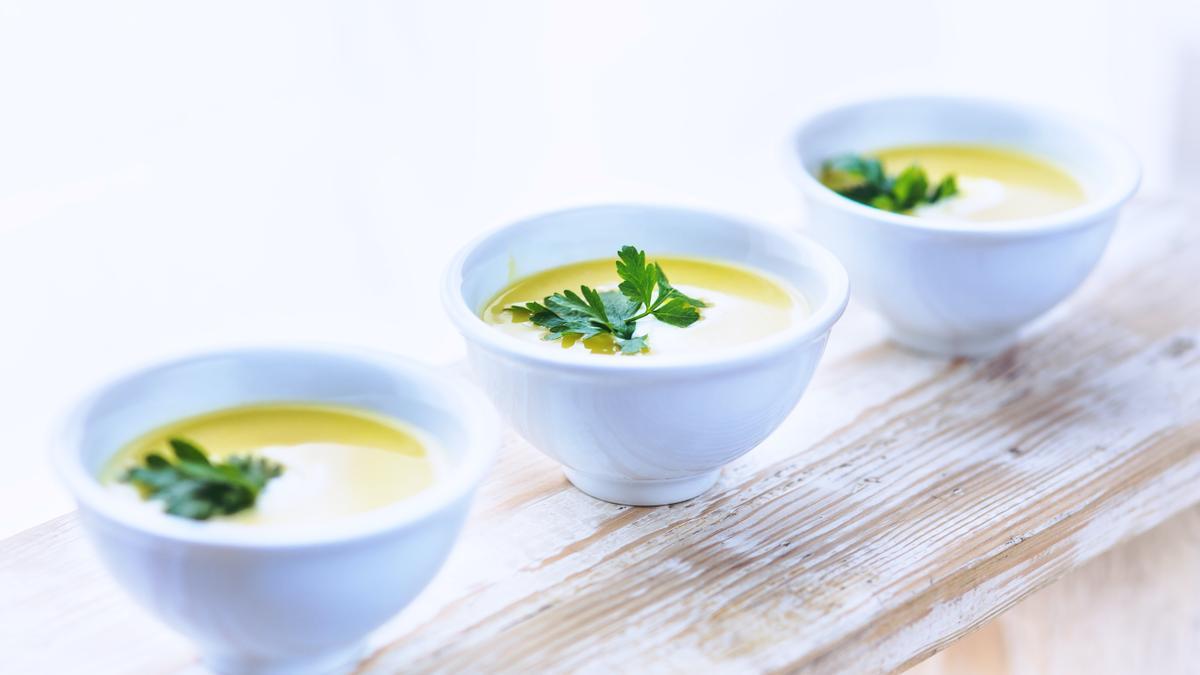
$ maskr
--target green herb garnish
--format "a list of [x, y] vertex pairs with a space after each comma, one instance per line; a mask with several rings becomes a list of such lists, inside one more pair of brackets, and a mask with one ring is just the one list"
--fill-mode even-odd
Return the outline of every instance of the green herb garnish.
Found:
[[175, 463], [157, 453], [147, 454], [143, 465], [130, 468], [122, 475], [121, 480], [135, 485], [146, 499], [157, 499], [164, 502], [166, 513], [196, 520], [205, 520], [216, 515], [229, 515], [253, 507], [259, 494], [268, 481], [281, 475], [285, 467], [266, 459], [235, 455], [220, 463], [212, 464], [201, 447], [180, 438], [170, 438], [168, 442], [175, 454]]
[[532, 302], [510, 306], [505, 310], [528, 314], [529, 321], [546, 329], [543, 340], [558, 340], [570, 335], [582, 341], [603, 334], [611, 335], [615, 345], [625, 354], [636, 354], [648, 348], [645, 335], [635, 336], [637, 321], [648, 316], [674, 326], [687, 327], [701, 318], [698, 309], [707, 306], [703, 301], [690, 297], [672, 286], [658, 262], [647, 264], [645, 252], [628, 245], [619, 250], [615, 268], [621, 280], [617, 290], [599, 291], [583, 285], [578, 293], [567, 290], [545, 297], [541, 303]]
[[821, 167], [820, 182], [841, 195], [869, 206], [896, 213], [908, 213], [919, 204], [932, 204], [958, 193], [955, 174], [948, 174], [931, 190], [926, 173], [920, 166], [913, 164], [894, 177], [886, 176], [880, 159], [850, 154], [827, 160]]

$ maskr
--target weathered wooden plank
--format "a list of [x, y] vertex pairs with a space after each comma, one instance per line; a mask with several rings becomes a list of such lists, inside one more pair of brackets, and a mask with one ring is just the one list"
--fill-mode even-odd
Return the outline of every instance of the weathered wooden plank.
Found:
[[1128, 675], [1132, 673], [1152, 673], [1156, 675], [1194, 675], [1200, 663], [1200, 505], [1180, 513], [1150, 531], [1094, 559], [910, 671], [905, 675], [1052, 675], [1060, 673], [1085, 673], [1089, 675]]
[[[1076, 298], [1049, 317], [1020, 346], [989, 362], [947, 361], [908, 354], [880, 343], [875, 320], [853, 308], [841, 326], [810, 393], [780, 431], [761, 447], [726, 470], [717, 488], [703, 497], [673, 507], [642, 509], [603, 504], [570, 489], [552, 464], [517, 438], [510, 438], [461, 543], [431, 589], [380, 635], [384, 643], [363, 671], [599, 670], [636, 666], [641, 670], [727, 669], [829, 672], [890, 670], [915, 662], [1092, 557], [1200, 499], [1200, 295], [1200, 240], [1183, 205], [1141, 205], [1132, 211], [1099, 272]], [[131, 634], [159, 636], [164, 631], [144, 621], [118, 628], [108, 618], [137, 616], [96, 568], [69, 518], [0, 542], [0, 599], [9, 607], [39, 606], [26, 620], [3, 615], [0, 647], [28, 655], [30, 665], [66, 670], [71, 657], [25, 648], [51, 640], [100, 656], [89, 660], [89, 672], [163, 672], [187, 663], [189, 652], [179, 641], [139, 640], [141, 660], [110, 670]]]

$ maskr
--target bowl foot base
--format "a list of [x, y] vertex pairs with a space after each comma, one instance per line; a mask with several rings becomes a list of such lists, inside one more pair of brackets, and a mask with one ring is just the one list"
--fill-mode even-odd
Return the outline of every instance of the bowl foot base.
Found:
[[940, 356], [958, 356], [972, 358], [984, 358], [995, 356], [1017, 342], [1017, 331], [985, 336], [933, 336], [910, 332], [893, 326], [888, 328], [890, 339], [901, 346], [918, 352]]
[[656, 506], [670, 504], [691, 499], [705, 492], [715, 484], [720, 474], [720, 469], [695, 476], [671, 479], [640, 480], [615, 478], [578, 472], [571, 469], [563, 468], [564, 474], [571, 483], [586, 494], [601, 500], [624, 505], [637, 506]]
[[341, 675], [352, 672], [366, 654], [366, 644], [356, 644], [348, 648], [343, 648], [315, 654], [306, 655], [283, 659], [274, 659], [260, 656], [225, 652], [203, 654], [202, 661], [207, 668], [219, 675]]

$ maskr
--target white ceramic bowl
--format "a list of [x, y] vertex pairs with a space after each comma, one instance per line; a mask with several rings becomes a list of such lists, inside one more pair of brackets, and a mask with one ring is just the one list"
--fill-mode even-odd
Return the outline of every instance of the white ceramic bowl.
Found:
[[[896, 342], [918, 350], [947, 355], [986, 356], [1013, 344], [1019, 328], [1055, 306], [1082, 282], [1101, 256], [1117, 220], [1118, 210], [1138, 188], [1139, 166], [1131, 150], [1114, 136], [1083, 122], [1033, 108], [983, 99], [927, 96], [882, 99], [843, 105], [818, 114], [803, 122], [795, 136], [793, 150], [800, 166], [799, 181], [809, 207], [808, 232], [838, 255], [849, 271], [857, 298], [883, 315]], [[824, 187], [817, 178], [823, 160], [846, 152], [866, 153], [891, 146], [930, 143], [965, 143], [998, 145], [1040, 156], [1067, 170], [1082, 184], [1087, 196], [1086, 204], [1051, 216], [993, 223], [950, 222], [890, 213], [854, 202]]]
[[[567, 478], [584, 492], [604, 500], [631, 505], [660, 505], [691, 498], [707, 490], [718, 478], [720, 467], [756, 446], [774, 430], [798, 402], [818, 362], [830, 330], [847, 303], [848, 287], [845, 271], [830, 253], [805, 238], [756, 226], [737, 219], [696, 211], [650, 206], [601, 206], [557, 212], [521, 221], [478, 239], [454, 259], [445, 275], [444, 300], [449, 315], [467, 340], [470, 360], [486, 391], [510, 422], [530, 443], [562, 464]], [[483, 306], [516, 277], [583, 260], [612, 257], [623, 244], [632, 244], [649, 252], [717, 259], [763, 270], [797, 287], [812, 305], [811, 317], [774, 336], [709, 355], [610, 356], [573, 353], [519, 340], [486, 324], [478, 315]]]
[[[482, 395], [444, 375], [415, 364], [390, 357], [330, 349], [252, 348], [191, 357], [145, 369], [106, 385], [76, 408], [54, 453], [56, 467], [78, 503], [81, 521], [111, 573], [137, 601], [197, 644], [207, 665], [221, 673], [327, 673], [351, 668], [360, 657], [365, 636], [407, 605], [427, 584], [444, 561], [462, 525], [472, 494], [491, 462], [499, 444], [499, 420]], [[451, 467], [444, 478], [414, 497], [383, 508], [318, 525], [261, 528], [218, 522], [199, 523], [158, 513], [110, 494], [95, 478], [115, 450], [136, 436], [177, 419], [227, 407], [268, 401], [309, 401], [352, 405], [403, 419], [433, 436], [445, 450]]]

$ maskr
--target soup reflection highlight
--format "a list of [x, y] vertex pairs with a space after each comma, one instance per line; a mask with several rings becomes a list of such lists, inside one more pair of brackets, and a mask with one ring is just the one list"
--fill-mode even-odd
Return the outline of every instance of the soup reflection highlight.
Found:
[[989, 222], [1039, 217], [1055, 214], [1081, 205], [1087, 200], [1083, 188], [1070, 174], [1045, 160], [1019, 151], [983, 145], [931, 144], [902, 146], [883, 149], [870, 154], [881, 160], [887, 175], [896, 174], [915, 164], [925, 170], [931, 184], [936, 184], [949, 174], [955, 176], [959, 194], [932, 204], [921, 204], [913, 210], [912, 215], [924, 218], [949, 219]]

